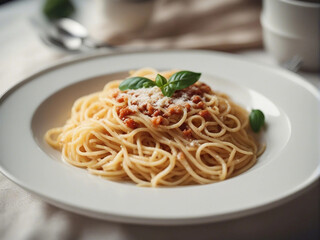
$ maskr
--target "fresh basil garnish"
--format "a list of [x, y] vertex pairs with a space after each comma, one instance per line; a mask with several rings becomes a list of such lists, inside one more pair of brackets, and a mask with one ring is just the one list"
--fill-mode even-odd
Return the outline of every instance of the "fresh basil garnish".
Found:
[[159, 74], [157, 74], [155, 81], [156, 85], [161, 88], [163, 86], [167, 83], [167, 79], [163, 76]]
[[175, 91], [183, 89], [188, 87], [198, 81], [202, 73], [197, 73], [189, 71], [181, 71], [172, 75], [168, 80], [163, 76], [159, 74], [156, 77], [155, 82], [149, 79], [144, 77], [135, 77], [129, 78], [125, 80], [119, 85], [119, 89], [123, 91], [129, 89], [133, 89], [146, 88], [156, 86], [160, 88], [164, 96], [171, 97]]
[[255, 132], [259, 132], [262, 126], [264, 125], [265, 121], [265, 117], [262, 111], [258, 109], [253, 109], [250, 114], [249, 117], [250, 125], [253, 131]]
[[174, 94], [175, 90], [173, 86], [169, 84], [167, 84], [163, 86], [162, 85], [161, 90], [164, 96], [170, 97]]
[[168, 83], [169, 84], [174, 87], [175, 90], [180, 90], [186, 88], [191, 85], [198, 81], [201, 75], [201, 73], [197, 73], [188, 71], [181, 71], [174, 74], [169, 78]]
[[123, 91], [130, 89], [134, 89], [147, 88], [155, 86], [156, 84], [155, 82], [147, 78], [143, 77], [130, 77], [132, 78], [128, 78], [122, 82], [121, 83], [119, 86], [119, 88], [122, 92]]

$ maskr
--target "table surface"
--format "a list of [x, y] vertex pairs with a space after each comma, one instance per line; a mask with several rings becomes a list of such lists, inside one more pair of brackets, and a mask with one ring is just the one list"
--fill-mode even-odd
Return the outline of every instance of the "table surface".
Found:
[[[293, 199], [275, 208], [245, 217], [221, 222], [189, 226], [179, 226], [165, 227], [122, 224], [92, 219], [62, 210], [52, 206], [36, 198], [15, 185], [0, 174], [0, 239], [106, 239], [133, 239], [273, 239], [320, 239], [320, 213], [319, 209], [320, 199], [320, 181], [318, 181]], [[38, 8], [38, 0], [30, 0], [7, 4], [0, 8], [0, 96], [11, 87], [32, 73], [65, 57], [66, 56], [46, 47], [40, 41], [28, 20]], [[236, 53], [246, 59], [273, 66], [277, 63], [263, 49], [251, 51], [245, 51]], [[320, 80], [319, 73], [298, 72], [304, 79], [320, 90]]]

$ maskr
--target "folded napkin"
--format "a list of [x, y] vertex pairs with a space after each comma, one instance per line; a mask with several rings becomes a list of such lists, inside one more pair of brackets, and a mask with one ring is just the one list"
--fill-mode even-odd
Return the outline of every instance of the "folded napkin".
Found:
[[[153, 13], [147, 26], [143, 30], [129, 32], [120, 30], [117, 24], [118, 19], [107, 16], [113, 9], [103, 12], [103, 8], [99, 10], [102, 16], [92, 29], [92, 34], [97, 38], [102, 39], [114, 45], [121, 45], [143, 47], [157, 48], [202, 49], [209, 49], [225, 51], [233, 51], [261, 47], [262, 43], [261, 28], [259, 18], [261, 10], [261, 2], [253, 0], [156, 0]], [[118, 9], [115, 11], [122, 11]]]

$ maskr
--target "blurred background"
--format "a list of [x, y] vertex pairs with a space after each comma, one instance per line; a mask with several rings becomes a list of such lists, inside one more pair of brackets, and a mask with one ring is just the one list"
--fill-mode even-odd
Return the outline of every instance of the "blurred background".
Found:
[[9, 2], [14, 0], [0, 0], [0, 4], [3, 4]]
[[[140, 50], [179, 49], [200, 49], [232, 53], [241, 58], [270, 66], [276, 69], [287, 69], [297, 73], [319, 90], [320, 86], [319, 68], [320, 64], [320, 4], [318, 0], [90, 0], [0, 0], [0, 96], [27, 76], [63, 59], [97, 51], [105, 51], [110, 53]], [[0, 174], [0, 240], [5, 233], [8, 239], [87, 239], [95, 231], [101, 234], [101, 239], [108, 234], [116, 239], [125, 239], [129, 235], [136, 239], [143, 239], [146, 233], [153, 239], [176, 239], [197, 236], [197, 239], [248, 239], [252, 238], [265, 239], [319, 239], [319, 204], [320, 200], [319, 181], [309, 190], [289, 203], [255, 215], [224, 222], [190, 227], [169, 227], [164, 231], [159, 227], [144, 227], [119, 224], [95, 220], [63, 211], [35, 198], [30, 194], [19, 188]]]
[[139, 46], [157, 48], [187, 48], [210, 49], [229, 51], [261, 47], [262, 45], [261, 30], [259, 19], [261, 7], [261, 1], [257, 0], [217, 0], [213, 1], [207, 0], [198, 1], [190, 0], [114, 0], [107, 1], [103, 0], [86, 1], [76, 0], [46, 0], [38, 1], [30, 0], [34, 2], [34, 10], [30, 12], [27, 20], [36, 19], [42, 23], [46, 20], [54, 21], [60, 18], [68, 17], [75, 19], [87, 28], [89, 33], [95, 40], [105, 42], [114, 45]]
[[[69, 17], [75, 19], [87, 28], [91, 36], [100, 41], [104, 41], [114, 45], [137, 45], [158, 48], [192, 48], [211, 49], [227, 51], [233, 51], [241, 49], [257, 48], [262, 46], [261, 28], [259, 19], [261, 8], [261, 0], [203, 0], [199, 1], [191, 0], [97, 0], [90, 1], [76, 0], [28, 0], [34, 2], [33, 12], [29, 12], [29, 16], [24, 13], [28, 20], [36, 18], [40, 21], [48, 20], [53, 21], [65, 17]], [[1, 0], [3, 4], [16, 1]]]
[[[0, 93], [12, 86], [24, 76], [56, 62], [62, 58], [95, 51], [108, 51], [112, 52], [142, 50], [173, 49], [202, 49], [233, 52], [237, 52], [254, 49], [262, 49], [262, 31], [259, 19], [262, 5], [261, 1], [257, 0], [152, 0], [52, 0], [0, 0], [0, 49], [1, 53], [0, 68], [1, 83], [5, 87], [0, 89]], [[65, 17], [67, 21], [61, 22]]]
[[[304, 70], [316, 72], [320, 67], [319, 46], [320, 24], [320, 4], [313, 0], [203, 0], [43, 0], [0, 0], [0, 42], [4, 43], [0, 47], [2, 55], [0, 74], [7, 78], [10, 73], [10, 86], [15, 83], [19, 76], [27, 74], [67, 56], [101, 50], [113, 52], [141, 50], [176, 49], [202, 49], [254, 55], [255, 60], [263, 59], [263, 62], [275, 64], [293, 71]], [[15, 65], [10, 64], [14, 61]]]

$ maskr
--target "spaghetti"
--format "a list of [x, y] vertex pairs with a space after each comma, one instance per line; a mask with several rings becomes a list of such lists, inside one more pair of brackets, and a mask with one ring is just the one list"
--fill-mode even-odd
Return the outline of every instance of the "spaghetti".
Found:
[[[74, 166], [88, 169], [90, 173], [116, 181], [130, 181], [142, 186], [170, 186], [196, 184], [206, 184], [221, 181], [239, 174], [253, 166], [262, 149], [252, 135], [248, 126], [248, 112], [230, 99], [227, 95], [213, 91], [208, 85], [198, 82], [182, 90], [176, 91], [172, 97], [164, 97], [158, 87], [144, 88], [133, 90], [120, 91], [118, 88], [121, 81], [112, 81], [107, 84], [102, 91], [82, 97], [75, 101], [71, 111], [71, 116], [63, 127], [50, 129], [45, 135], [45, 139], [51, 146], [61, 150], [64, 160]], [[154, 79], [158, 72], [152, 69], [142, 69], [130, 72], [130, 76], [141, 76]], [[164, 77], [170, 77], [175, 71], [161, 72]]]

